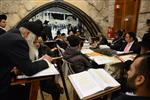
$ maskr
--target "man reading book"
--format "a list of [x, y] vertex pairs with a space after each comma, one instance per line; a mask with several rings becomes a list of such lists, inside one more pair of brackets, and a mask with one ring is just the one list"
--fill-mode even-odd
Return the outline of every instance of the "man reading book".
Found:
[[[11, 95], [13, 96], [15, 95], [12, 95], [15, 91], [10, 92], [12, 86], [10, 86], [11, 80], [11, 69], [12, 71], [13, 67], [17, 67], [17, 69], [21, 70], [24, 74], [30, 76], [36, 73], [49, 67], [48, 65], [49, 61], [53, 61], [52, 60], [51, 56], [45, 55], [41, 58], [41, 60], [34, 62], [30, 59], [31, 47], [30, 49], [29, 44], [33, 44], [33, 43], [37, 37], [37, 36], [41, 36], [42, 27], [42, 23], [38, 22], [27, 22], [23, 24], [17, 29], [11, 30], [11, 31], [4, 34], [0, 36], [0, 47], [4, 47], [0, 49], [0, 71], [0, 99], [3, 100], [11, 100], [9, 99], [16, 100], [27, 100], [25, 95], [27, 94], [25, 93], [20, 93], [22, 92], [18, 91], [21, 95], [18, 95], [18, 93], [16, 93], [16, 98], [12, 98]], [[25, 98], [19, 98], [22, 94]]]
[[150, 100], [150, 77], [149, 79], [150, 73], [150, 55], [148, 54], [144, 54], [140, 56], [135, 59], [133, 63], [132, 63], [130, 68], [128, 72], [128, 77], [127, 81], [129, 89], [131, 89], [131, 91], [133, 91], [135, 95], [134, 96], [122, 94], [117, 98], [113, 100]]
[[68, 46], [63, 54], [65, 59], [71, 63], [71, 66], [74, 72], [76, 73], [81, 72], [93, 67], [96, 67], [96, 64], [94, 65], [93, 66], [94, 62], [93, 62], [85, 55], [81, 53], [81, 49], [83, 45], [83, 43], [80, 37], [74, 35], [70, 35], [72, 36], [67, 37], [67, 41], [68, 41], [70, 46]]

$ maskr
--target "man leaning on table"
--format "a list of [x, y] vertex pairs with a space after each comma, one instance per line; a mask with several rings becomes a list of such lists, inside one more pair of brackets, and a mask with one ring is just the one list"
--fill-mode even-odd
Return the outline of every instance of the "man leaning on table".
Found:
[[[41, 35], [40, 33], [41, 33], [43, 27], [42, 24], [34, 22], [27, 22], [23, 24], [18, 28], [14, 29], [7, 33], [0, 36], [0, 48], [1, 46], [0, 53], [0, 99], [3, 100], [10, 100], [10, 98], [13, 100], [10, 95], [10, 91], [9, 91], [11, 88], [10, 84], [11, 82], [11, 71], [13, 68], [15, 66], [24, 73], [24, 74], [29, 76], [34, 74], [46, 68], [48, 68], [48, 65], [49, 61], [53, 61], [52, 60], [51, 56], [45, 55], [41, 58], [41, 60], [34, 62], [32, 62], [29, 56], [30, 49], [28, 44], [31, 43], [33, 43], [37, 37]], [[21, 93], [18, 93], [18, 97], [20, 94]], [[24, 95], [23, 93], [22, 95]]]

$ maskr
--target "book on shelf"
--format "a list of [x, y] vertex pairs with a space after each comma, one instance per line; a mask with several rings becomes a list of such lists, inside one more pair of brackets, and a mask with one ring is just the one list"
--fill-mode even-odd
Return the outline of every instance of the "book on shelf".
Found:
[[97, 69], [89, 69], [88, 71], [84, 71], [79, 73], [73, 74], [68, 76], [70, 81], [77, 93], [80, 98], [80, 99], [84, 99], [84, 98], [92, 95], [101, 91], [105, 91], [103, 90], [113, 87], [120, 87], [120, 84], [107, 72], [103, 69], [101, 68]]
[[52, 63], [48, 63], [49, 67], [31, 76], [22, 75], [18, 75], [17, 78], [18, 79], [32, 78], [41, 77], [46, 76], [55, 75], [59, 74], [58, 70], [56, 69]]

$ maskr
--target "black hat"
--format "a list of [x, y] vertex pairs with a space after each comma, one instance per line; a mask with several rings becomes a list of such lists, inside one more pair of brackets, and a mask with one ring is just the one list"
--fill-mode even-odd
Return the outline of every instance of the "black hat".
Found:
[[141, 42], [141, 46], [143, 47], [150, 48], [150, 43], [149, 45], [150, 41], [150, 33], [146, 33], [148, 34], [144, 34], [144, 35]]
[[81, 40], [80, 37], [73, 35], [69, 36], [68, 35], [67, 39], [70, 45], [70, 46], [74, 47], [80, 44]]
[[43, 24], [48, 24], [50, 22], [46, 20], [45, 20]]
[[7, 16], [3, 14], [1, 15], [0, 16], [0, 20], [4, 19], [5, 21], [7, 18]]
[[39, 20], [38, 20], [34, 22], [27, 22], [22, 24], [21, 26], [26, 28], [30, 31], [34, 33], [35, 35], [39, 36], [43, 35], [41, 33], [43, 29], [43, 26], [41, 21]]

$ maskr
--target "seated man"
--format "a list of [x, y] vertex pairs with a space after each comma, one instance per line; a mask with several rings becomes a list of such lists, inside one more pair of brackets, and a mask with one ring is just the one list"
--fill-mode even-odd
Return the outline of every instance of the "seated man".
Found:
[[125, 41], [122, 45], [122, 47], [118, 50], [120, 51], [124, 51], [125, 53], [129, 53], [131, 51], [135, 52], [133, 53], [138, 53], [139, 55], [140, 51], [140, 46], [136, 37], [136, 34], [133, 32], [129, 32], [125, 34]]
[[69, 43], [70, 46], [68, 47], [67, 48], [63, 54], [65, 59], [68, 61], [72, 64], [72, 68], [75, 73], [81, 72], [86, 70], [92, 67], [93, 67], [92, 62], [86, 55], [82, 54], [80, 50], [81, 50], [82, 46], [83, 43], [82, 43], [80, 38], [78, 36], [72, 35], [67, 38], [67, 39]]
[[123, 94], [118, 97], [115, 99], [113, 100], [150, 100], [150, 77], [149, 79], [150, 73], [150, 55], [146, 54], [144, 54], [140, 56], [135, 59], [131, 66], [129, 71], [128, 72], [128, 77], [127, 81], [129, 89], [133, 90], [131, 91], [134, 92], [135, 95], [134, 96]]
[[66, 49], [68, 45], [66, 41], [66, 37], [65, 33], [63, 33], [60, 35], [61, 36], [56, 39], [57, 43], [61, 48], [65, 50]]
[[[45, 80], [40, 81], [40, 85], [42, 90], [43, 91], [52, 95], [53, 100], [59, 100], [60, 98], [60, 93], [63, 93], [63, 88], [59, 87], [61, 86], [55, 82], [55, 77], [53, 77], [53, 78]], [[38, 37], [38, 38], [35, 42], [34, 40], [34, 44], [36, 48], [34, 49], [38, 50], [37, 53], [39, 54], [35, 55], [37, 54], [34, 55], [39, 56], [34, 58], [40, 58], [44, 55], [46, 54], [52, 57], [56, 56], [55, 55], [53, 51], [53, 50], [57, 50], [54, 48], [55, 49], [51, 49], [47, 46], [43, 44], [42, 45], [43, 41], [42, 38]], [[35, 53], [37, 52], [33, 52], [31, 53]], [[33, 46], [32, 48], [34, 48]]]
[[115, 37], [111, 44], [109, 45], [111, 49], [119, 51], [120, 48], [122, 47], [124, 40], [123, 36], [124, 32], [120, 30], [115, 34]]
[[[141, 47], [140, 54], [149, 54], [150, 52], [150, 44], [149, 46], [150, 40], [150, 33], [145, 33], [140, 44], [141, 44]], [[128, 70], [129, 70], [129, 68], [131, 64], [133, 61], [129, 60], [125, 62], [125, 69]]]
[[99, 48], [100, 45], [108, 45], [108, 42], [105, 36], [100, 33], [97, 33], [100, 35], [98, 35], [92, 39], [93, 42], [91, 46], [93, 46], [90, 48]]

